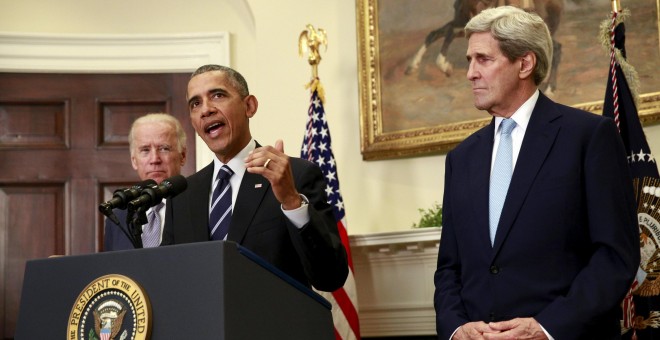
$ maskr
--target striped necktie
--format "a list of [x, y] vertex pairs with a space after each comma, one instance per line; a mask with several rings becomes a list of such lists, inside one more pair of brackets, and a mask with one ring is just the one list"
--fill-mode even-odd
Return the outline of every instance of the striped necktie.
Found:
[[159, 211], [164, 205], [163, 201], [157, 205], [152, 208], [148, 216], [148, 222], [143, 229], [142, 238], [143, 248], [156, 247], [160, 245], [161, 227], [161, 221]]
[[223, 165], [217, 176], [217, 183], [212, 196], [212, 201], [209, 219], [210, 236], [212, 240], [223, 240], [226, 236], [228, 232], [232, 214], [232, 191], [229, 179], [235, 173], [227, 165]]

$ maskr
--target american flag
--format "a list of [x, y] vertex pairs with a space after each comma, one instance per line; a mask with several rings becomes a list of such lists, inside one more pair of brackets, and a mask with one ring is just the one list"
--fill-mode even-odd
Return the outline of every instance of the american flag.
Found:
[[301, 157], [317, 164], [321, 169], [327, 181], [326, 193], [328, 198], [328, 202], [332, 205], [340, 236], [348, 255], [349, 275], [343, 287], [331, 293], [319, 292], [332, 303], [332, 313], [336, 339], [360, 339], [356, 289], [353, 271], [353, 266], [346, 226], [345, 212], [342, 197], [340, 192], [336, 165], [331, 146], [331, 140], [329, 128], [326, 118], [323, 104], [324, 98], [323, 89], [318, 78], [310, 82], [311, 96], [305, 135], [302, 144]]

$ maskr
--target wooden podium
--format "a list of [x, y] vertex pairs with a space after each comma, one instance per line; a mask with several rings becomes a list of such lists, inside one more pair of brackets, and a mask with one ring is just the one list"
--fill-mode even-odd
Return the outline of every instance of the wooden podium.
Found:
[[[232, 242], [213, 241], [163, 247], [34, 260], [27, 262], [15, 339], [73, 339], [88, 338], [89, 332], [99, 333], [104, 321], [117, 318], [118, 311], [129, 312], [123, 317], [124, 339], [320, 339], [334, 340], [332, 317], [329, 303], [319, 295], [275, 268], [245, 249]], [[128, 307], [111, 308], [116, 304], [103, 300], [115, 294], [134, 304]], [[122, 334], [118, 322], [112, 322], [116, 327], [113, 334]], [[138, 320], [131, 328], [130, 320]], [[101, 303], [101, 307], [95, 307], [94, 302]]]

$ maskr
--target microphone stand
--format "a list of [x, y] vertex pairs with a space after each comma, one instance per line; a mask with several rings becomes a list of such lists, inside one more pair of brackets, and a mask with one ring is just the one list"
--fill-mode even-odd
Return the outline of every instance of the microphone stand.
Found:
[[112, 212], [112, 216], [114, 216], [116, 220], [116, 223], [114, 219], [113, 221], [116, 225], [127, 238], [128, 239], [130, 240], [133, 245], [135, 245], [133, 241], [132, 236], [130, 232], [127, 228], [127, 226], [121, 224], [115, 215]]
[[110, 206], [104, 203], [99, 206], [99, 210], [114, 223], [119, 226], [121, 225], [119, 220], [115, 214]]
[[144, 206], [140, 206], [135, 210], [129, 208], [126, 221], [129, 231], [129, 238], [135, 249], [143, 248], [141, 237], [142, 231], [142, 225], [146, 224], [148, 221], [146, 213], [148, 207]]

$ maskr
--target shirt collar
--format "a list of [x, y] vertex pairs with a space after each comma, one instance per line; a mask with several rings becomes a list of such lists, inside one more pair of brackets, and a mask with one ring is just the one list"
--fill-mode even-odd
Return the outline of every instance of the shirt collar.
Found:
[[[530, 98], [521, 105], [514, 113], [510, 118], [516, 122], [516, 128], [520, 128], [525, 132], [529, 122], [530, 118], [537, 101], [539, 97], [539, 90], [537, 89], [530, 97]], [[504, 118], [500, 117], [495, 117], [495, 131], [497, 135], [499, 127], [501, 123]]]
[[[249, 143], [234, 157], [228, 162], [226, 164], [231, 168], [234, 173], [231, 180], [232, 182], [236, 179], [242, 179], [246, 169], [245, 164], [245, 160], [251, 151], [253, 151], [256, 147], [256, 143], [254, 139], [251, 139]], [[226, 163], [223, 163], [214, 155], [214, 166], [213, 179], [215, 180], [220, 169]]]

